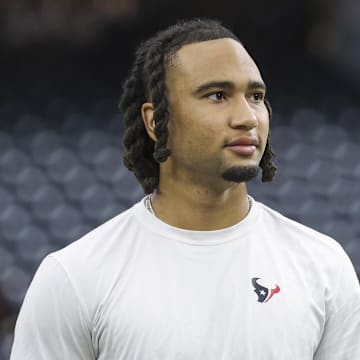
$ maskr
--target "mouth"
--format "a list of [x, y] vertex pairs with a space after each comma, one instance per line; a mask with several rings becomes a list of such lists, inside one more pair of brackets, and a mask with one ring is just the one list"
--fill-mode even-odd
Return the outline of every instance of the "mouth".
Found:
[[225, 147], [234, 152], [241, 155], [252, 155], [256, 150], [256, 149], [259, 145], [259, 140], [255, 137], [247, 137], [243, 136], [235, 139], [226, 144]]

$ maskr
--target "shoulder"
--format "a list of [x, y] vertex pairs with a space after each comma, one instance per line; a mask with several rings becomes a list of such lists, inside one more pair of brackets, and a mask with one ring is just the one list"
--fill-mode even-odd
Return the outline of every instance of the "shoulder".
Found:
[[[133, 240], [138, 227], [138, 222], [136, 216], [134, 216], [134, 208], [137, 204], [131, 208], [109, 220], [66, 247], [48, 255], [46, 263], [50, 262], [53, 263], [52, 267], [56, 267], [71, 284], [73, 289], [88, 310], [89, 314], [94, 314], [97, 310], [97, 304], [101, 303], [116, 282], [120, 272], [122, 270], [136, 245]], [[42, 270], [48, 272], [51, 277], [50, 269], [45, 268]]]
[[68, 359], [76, 357], [76, 359], [93, 359], [90, 333], [91, 329], [91, 319], [87, 307], [73, 286], [72, 282], [64, 272], [62, 267], [52, 256], [48, 256], [42, 262], [37, 271], [27, 292], [16, 323], [11, 359], [36, 359], [53, 358], [55, 348], [60, 358]]
[[89, 232], [77, 240], [65, 247], [51, 254], [58, 262], [64, 265], [72, 263], [77, 263], [84, 261], [91, 265], [93, 261], [106, 255], [105, 253], [112, 253], [116, 248], [121, 247], [126, 234], [132, 231], [136, 225], [136, 220], [134, 216], [134, 206], [112, 218]]
[[334, 239], [328, 235], [320, 232], [312, 228], [287, 217], [276, 210], [272, 209], [260, 202], [257, 203], [260, 209], [260, 216], [262, 224], [267, 230], [271, 234], [280, 242], [282, 246], [289, 247], [294, 249], [300, 251], [320, 257], [325, 256], [329, 256], [329, 259], [334, 257], [346, 261], [347, 255], [338, 241], [342, 239]]
[[332, 310], [340, 308], [347, 302], [354, 302], [359, 306], [360, 296], [360, 288], [358, 279], [353, 265], [348, 255], [338, 240], [293, 220], [268, 207], [261, 203], [257, 203], [260, 208], [260, 220], [267, 236], [267, 246], [273, 250], [279, 255], [277, 259], [286, 268], [295, 270], [296, 275], [308, 284], [313, 283], [313, 289], [321, 289], [329, 301]]

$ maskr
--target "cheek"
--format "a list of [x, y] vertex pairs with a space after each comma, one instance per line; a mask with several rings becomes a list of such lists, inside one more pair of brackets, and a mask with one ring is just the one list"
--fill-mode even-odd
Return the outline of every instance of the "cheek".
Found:
[[209, 159], [213, 159], [218, 151], [218, 150], [215, 144], [216, 138], [215, 134], [213, 133], [211, 129], [205, 127], [190, 125], [182, 127], [177, 127], [176, 131], [176, 135], [172, 140], [172, 146], [171, 150], [174, 157], [172, 158], [185, 163], [194, 164], [204, 163]]
[[180, 155], [186, 152], [191, 152], [194, 145], [195, 145], [196, 141], [192, 135], [194, 132], [191, 125], [187, 124], [182, 121], [179, 121], [179, 118], [172, 118], [169, 122], [169, 128], [168, 145], [171, 150], [173, 155], [179, 154]]
[[210, 145], [208, 144], [215, 141], [215, 135], [219, 133], [218, 129], [214, 129], [212, 125], [214, 123], [207, 113], [205, 114], [199, 111], [192, 110], [197, 108], [189, 106], [191, 110], [178, 108], [176, 112], [176, 116], [173, 116], [169, 122], [169, 145], [171, 144], [174, 148], [191, 149], [201, 149]]
[[263, 122], [259, 128], [258, 133], [260, 139], [262, 151], [261, 150], [262, 155], [264, 154], [267, 142], [269, 135], [269, 123], [267, 122]]
[[211, 117], [207, 116], [201, 116], [201, 114], [197, 114], [197, 116], [192, 118], [192, 122], [188, 125], [184, 131], [184, 138], [186, 141], [187, 145], [196, 151], [196, 150], [203, 154], [211, 154], [215, 151], [214, 148], [218, 145], [216, 145], [221, 137], [221, 130], [215, 126], [216, 122]]
[[269, 131], [269, 116], [267, 111], [266, 109], [260, 113], [258, 117], [259, 121], [258, 128], [258, 132], [261, 137], [267, 139]]
[[259, 128], [259, 132], [260, 134], [264, 139], [264, 141], [266, 137], [266, 140], [269, 134], [269, 126], [268, 122], [264, 122], [264, 124], [263, 122]]
[[214, 143], [214, 133], [211, 133], [211, 131], [206, 131], [210, 129], [201, 128], [194, 126], [189, 126], [187, 127], [177, 128], [175, 135], [172, 139], [172, 143], [173, 147], [177, 152], [181, 151], [182, 153], [193, 154], [190, 156], [195, 156], [199, 153], [207, 152], [211, 150], [211, 144]]

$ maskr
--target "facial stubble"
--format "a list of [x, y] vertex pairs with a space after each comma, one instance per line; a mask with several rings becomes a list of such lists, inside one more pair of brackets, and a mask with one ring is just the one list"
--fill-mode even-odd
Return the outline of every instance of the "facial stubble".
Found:
[[258, 166], [233, 166], [224, 171], [222, 174], [223, 179], [224, 179], [228, 181], [238, 183], [250, 181], [258, 175], [260, 167]]

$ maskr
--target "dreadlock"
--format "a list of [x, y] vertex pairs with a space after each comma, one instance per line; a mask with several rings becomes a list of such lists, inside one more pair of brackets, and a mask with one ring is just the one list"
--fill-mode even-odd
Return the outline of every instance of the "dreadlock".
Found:
[[[125, 129], [123, 141], [125, 150], [124, 155], [124, 165], [133, 172], [146, 193], [152, 193], [159, 186], [159, 163], [166, 161], [170, 155], [170, 151], [167, 147], [169, 115], [166, 82], [166, 70], [170, 63], [173, 56], [182, 46], [193, 43], [224, 38], [231, 38], [240, 43], [239, 39], [229, 30], [216, 21], [212, 20], [201, 20], [197, 19], [178, 23], [158, 33], [153, 37], [141, 44], [136, 51], [134, 64], [127, 79], [124, 84], [122, 96], [120, 100], [120, 109], [123, 114]], [[269, 135], [264, 154], [259, 165], [263, 170], [262, 181], [271, 181], [277, 168], [273, 163], [274, 153], [271, 148]], [[148, 135], [141, 116], [141, 107], [144, 102], [152, 102], [154, 107], [155, 134], [157, 139], [155, 143]], [[271, 108], [269, 103], [266, 99], [265, 104], [271, 119]]]

